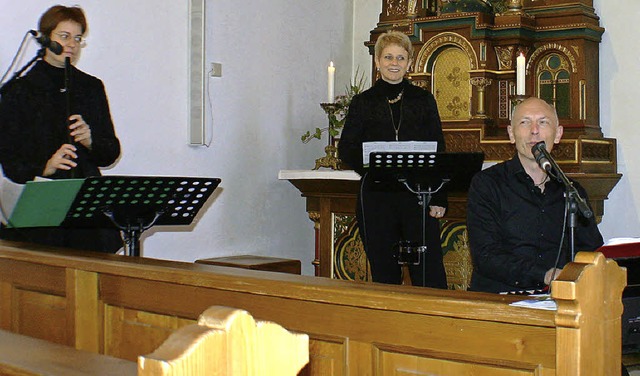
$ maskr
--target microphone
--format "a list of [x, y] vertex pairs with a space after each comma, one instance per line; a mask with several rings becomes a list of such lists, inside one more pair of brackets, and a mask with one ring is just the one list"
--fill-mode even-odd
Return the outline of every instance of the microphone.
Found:
[[35, 30], [30, 30], [29, 33], [34, 36], [36, 40], [43, 48], [47, 48], [57, 55], [61, 54], [64, 48], [57, 42], [53, 41], [47, 36]]
[[551, 163], [549, 159], [549, 155], [546, 149], [546, 145], [544, 141], [540, 141], [533, 146], [531, 150], [534, 157], [539, 166], [548, 173], [550, 172], [552, 167]]
[[564, 184], [566, 188], [566, 197], [571, 200], [577, 205], [577, 209], [582, 213], [585, 218], [589, 218], [593, 216], [593, 214], [586, 201], [580, 195], [578, 191], [554, 160], [546, 149], [545, 141], [540, 141], [533, 146], [531, 150], [537, 162], [547, 173], [551, 173], [551, 169], [557, 172], [557, 177], [558, 181]]

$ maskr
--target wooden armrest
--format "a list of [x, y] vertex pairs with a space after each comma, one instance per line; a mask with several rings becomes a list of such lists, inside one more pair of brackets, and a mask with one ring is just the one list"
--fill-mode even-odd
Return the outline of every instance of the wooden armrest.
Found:
[[63, 375], [67, 376], [86, 375], [136, 375], [137, 369], [134, 362], [80, 350], [70, 347], [6, 331], [0, 329], [0, 375]]

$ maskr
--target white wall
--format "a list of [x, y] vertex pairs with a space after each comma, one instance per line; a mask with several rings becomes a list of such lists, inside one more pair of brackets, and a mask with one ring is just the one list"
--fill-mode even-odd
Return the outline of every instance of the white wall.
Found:
[[[89, 21], [88, 43], [78, 67], [103, 79], [109, 95], [114, 122], [123, 145], [122, 159], [106, 174], [175, 175], [221, 177], [222, 184], [195, 226], [184, 228], [157, 227], [147, 232], [142, 244], [144, 256], [190, 261], [200, 258], [243, 253], [271, 255], [302, 259], [304, 274], [312, 274], [313, 226], [306, 213], [304, 200], [289, 182], [276, 180], [279, 169], [309, 169], [323, 152], [324, 142], [317, 141], [304, 145], [300, 141], [301, 133], [327, 123], [319, 104], [326, 96], [326, 65], [332, 59], [337, 65], [336, 94], [350, 81], [351, 72], [358, 66], [369, 74], [371, 61], [363, 42], [377, 23], [381, 7], [381, 0], [260, 0], [249, 2], [233, 0], [207, 0], [206, 60], [222, 63], [223, 77], [207, 80], [214, 122], [211, 147], [192, 147], [187, 145], [188, 92], [188, 35], [187, 0], [117, 0], [103, 1], [75, 0], [64, 5], [80, 4], [85, 10]], [[640, 136], [634, 130], [634, 100], [638, 99], [639, 66], [637, 24], [640, 14], [640, 4], [635, 0], [594, 0], [595, 7], [606, 30], [601, 48], [601, 125], [606, 136], [618, 138], [619, 171], [625, 175], [605, 203], [605, 217], [600, 227], [605, 238], [616, 236], [640, 236], [637, 209], [640, 205], [640, 166], [636, 165], [634, 145], [640, 144]], [[3, 36], [0, 40], [0, 72], [6, 70], [25, 32], [36, 28], [39, 15], [53, 3], [41, 0], [22, 1], [0, 0]], [[28, 59], [35, 53], [33, 49], [24, 56]]]
[[614, 237], [640, 237], [640, 220], [638, 216], [640, 205], [640, 170], [638, 145], [640, 145], [640, 134], [637, 130], [638, 125], [635, 120], [638, 110], [638, 98], [640, 98], [640, 53], [640, 28], [637, 23], [640, 18], [640, 3], [636, 0], [594, 0], [594, 7], [601, 20], [601, 26], [606, 28], [600, 50], [600, 123], [605, 136], [617, 139], [618, 155], [618, 172], [624, 175], [605, 202], [605, 214], [600, 229], [606, 239]]

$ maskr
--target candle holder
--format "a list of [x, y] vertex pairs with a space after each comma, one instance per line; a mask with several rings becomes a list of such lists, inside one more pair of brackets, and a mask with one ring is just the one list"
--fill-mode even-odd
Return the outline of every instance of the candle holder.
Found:
[[510, 98], [511, 104], [512, 102], [512, 107], [514, 107], [518, 105], [524, 101], [526, 99], [530, 97], [526, 95], [511, 95]]
[[329, 122], [328, 131], [328, 143], [324, 150], [325, 150], [325, 156], [317, 159], [316, 158], [314, 170], [316, 170], [322, 167], [330, 168], [336, 170], [341, 170], [341, 162], [337, 156], [337, 148], [334, 144], [334, 136], [337, 131], [335, 128], [336, 114], [340, 109], [340, 104], [334, 103], [321, 103], [320, 105], [325, 112], [327, 113]]

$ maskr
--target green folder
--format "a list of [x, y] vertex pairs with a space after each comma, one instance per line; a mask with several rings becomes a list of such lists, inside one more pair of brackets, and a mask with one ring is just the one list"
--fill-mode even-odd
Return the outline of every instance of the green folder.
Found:
[[27, 182], [11, 214], [7, 227], [13, 227], [17, 228], [26, 227], [52, 227], [59, 226], [64, 220], [74, 200], [85, 179], [64, 179], [62, 180], [32, 181]]

